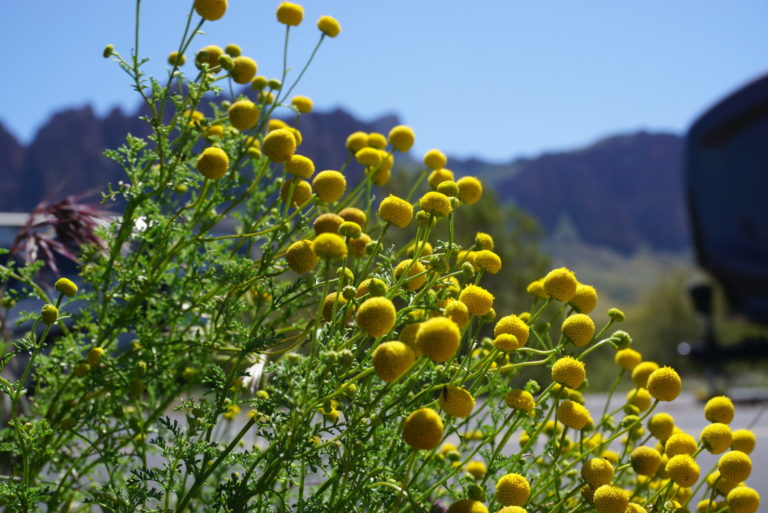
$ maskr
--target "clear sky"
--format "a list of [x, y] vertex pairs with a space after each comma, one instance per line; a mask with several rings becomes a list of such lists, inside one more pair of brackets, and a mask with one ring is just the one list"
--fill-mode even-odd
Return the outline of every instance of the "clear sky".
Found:
[[[291, 34], [290, 63], [300, 68], [317, 38], [316, 18], [328, 13], [338, 17], [344, 29], [339, 37], [325, 42], [317, 59], [296, 92], [312, 97], [319, 110], [341, 106], [366, 119], [393, 112], [416, 130], [418, 152], [437, 146], [456, 156], [478, 156], [499, 160], [583, 145], [608, 134], [643, 129], [683, 132], [697, 115], [723, 95], [768, 70], [768, 0], [584, 0], [580, 1], [528, 0], [390, 0], [382, 3], [363, 0], [310, 0], [305, 3], [305, 22]], [[0, 47], [4, 49], [0, 86], [0, 121], [26, 142], [53, 111], [91, 102], [100, 114], [117, 105], [132, 109], [137, 103], [136, 94], [117, 65], [101, 58], [102, 47], [111, 42], [126, 57], [133, 44], [133, 0], [6, 0], [0, 20]], [[206, 34], [191, 44], [194, 50], [208, 44], [238, 43], [260, 66], [259, 74], [280, 75], [283, 27], [275, 21], [276, 0], [231, 0], [226, 17], [204, 26]], [[165, 56], [177, 46], [190, 0], [143, 0], [141, 53], [153, 59], [147, 70], [157, 75], [166, 72]]]

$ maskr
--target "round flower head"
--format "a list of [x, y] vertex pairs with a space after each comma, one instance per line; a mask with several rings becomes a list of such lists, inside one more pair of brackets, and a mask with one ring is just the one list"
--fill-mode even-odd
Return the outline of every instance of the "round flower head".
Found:
[[[283, 183], [280, 190], [280, 197], [283, 202], [287, 202], [290, 194], [290, 205], [294, 207], [302, 206], [310, 200], [312, 195], [312, 188], [308, 181], [298, 179], [289, 180]], [[291, 184], [293, 184], [293, 191], [291, 194]]]
[[362, 228], [364, 228], [367, 222], [367, 216], [365, 212], [357, 208], [353, 207], [348, 207], [340, 211], [339, 215], [347, 221], [355, 222]]
[[388, 333], [394, 325], [396, 317], [396, 311], [393, 303], [389, 299], [382, 297], [373, 297], [364, 301], [357, 310], [356, 321], [359, 327], [371, 336], [375, 337], [379, 337]]
[[665, 442], [673, 433], [675, 426], [673, 417], [666, 413], [658, 413], [653, 415], [648, 422], [648, 429], [655, 438], [661, 442]]
[[634, 503], [630, 502], [626, 511], [626, 513], [648, 513], [646, 509], [642, 506], [636, 503]]
[[272, 162], [279, 163], [287, 161], [294, 153], [296, 149], [297, 143], [296, 139], [291, 131], [286, 128], [281, 128], [269, 132], [264, 139], [262, 146], [262, 151]]
[[527, 391], [520, 389], [514, 389], [504, 394], [504, 400], [507, 405], [512, 408], [523, 411], [528, 412], [532, 411], [535, 407], [535, 401], [532, 395]]
[[570, 298], [569, 302], [579, 313], [588, 314], [594, 309], [597, 303], [598, 299], [597, 291], [592, 286], [579, 283], [577, 286], [575, 294]]
[[406, 259], [399, 263], [394, 270], [394, 279], [398, 281], [410, 266], [407, 276], [404, 282], [404, 286], [410, 291], [416, 290], [423, 286], [426, 281], [426, 275], [423, 273], [427, 270], [421, 262], [410, 259]]
[[647, 476], [651, 476], [655, 474], [661, 464], [661, 454], [656, 450], [650, 447], [644, 446], [634, 448], [630, 455], [631, 465], [637, 474]]
[[447, 159], [445, 155], [440, 150], [436, 149], [431, 149], [425, 154], [424, 159], [424, 164], [429, 168], [435, 170], [444, 168], [447, 163]]
[[643, 412], [649, 408], [651, 404], [652, 399], [650, 393], [646, 389], [640, 388], [636, 388], [629, 391], [627, 395], [627, 403], [632, 405], [636, 407], [640, 411], [638, 412]]
[[659, 367], [657, 363], [650, 361], [644, 361], [635, 366], [632, 372], [632, 378], [636, 385], [640, 387], [646, 387], [647, 385], [648, 379], [652, 373], [658, 369]]
[[317, 174], [312, 183], [314, 189], [320, 200], [326, 203], [332, 203], [341, 198], [345, 191], [346, 187], [346, 180], [344, 176], [337, 171], [327, 170]]
[[756, 437], [752, 431], [745, 429], [740, 429], [732, 432], [732, 443], [731, 448], [744, 453], [749, 454], [754, 450], [756, 443]]
[[475, 285], [468, 285], [460, 292], [459, 300], [467, 305], [469, 312], [474, 315], [481, 316], [487, 314], [490, 310], [493, 304], [494, 297], [490, 292], [483, 288]]
[[77, 294], [78, 288], [76, 284], [70, 280], [66, 278], [59, 278], [54, 285], [54, 289], [62, 294], [67, 297], [73, 297]]
[[483, 191], [483, 187], [481, 181], [474, 177], [466, 176], [461, 178], [456, 182], [459, 188], [459, 199], [464, 203], [468, 205], [474, 205], [480, 198]]
[[100, 361], [102, 356], [105, 354], [105, 350], [101, 347], [92, 347], [88, 352], [86, 356], [86, 361], [91, 367], [98, 365]]
[[671, 435], [666, 441], [664, 449], [666, 454], [670, 457], [681, 454], [686, 454], [691, 455], [695, 453], [698, 447], [695, 438], [688, 434], [683, 432], [679, 432]]
[[220, 124], [215, 124], [209, 126], [203, 131], [202, 136], [209, 140], [209, 141], [215, 138], [220, 138], [224, 135], [225, 131], [224, 126]]
[[223, 55], [223, 50], [219, 47], [215, 45], [210, 45], [201, 49], [196, 55], [195, 61], [199, 68], [204, 63], [208, 65], [209, 69], [215, 68], [219, 66], [218, 62], [218, 58]]
[[394, 195], [390, 195], [381, 202], [378, 211], [379, 215], [383, 220], [392, 224], [400, 228], [404, 228], [410, 223], [413, 218], [413, 208], [410, 203]]
[[613, 478], [614, 472], [613, 465], [607, 460], [603, 458], [592, 458], [583, 464], [581, 472], [582, 478], [594, 489], [604, 485], [610, 484]]
[[387, 144], [387, 138], [383, 134], [376, 132], [371, 133], [367, 134], [367, 146], [375, 149], [382, 150], [386, 148]]
[[287, 159], [284, 165], [287, 173], [307, 179], [314, 173], [315, 169], [314, 164], [311, 159], [301, 155], [295, 154]]
[[543, 280], [543, 287], [547, 295], [559, 301], [567, 302], [575, 295], [578, 283], [574, 273], [565, 267], [550, 271]]
[[729, 424], [733, 419], [735, 412], [735, 410], [731, 399], [725, 396], [718, 396], [710, 399], [706, 404], [704, 410], [705, 418], [711, 422], [717, 422], [725, 424]]
[[258, 106], [249, 100], [239, 100], [231, 105], [228, 111], [228, 114], [231, 125], [235, 128], [241, 131], [247, 131], [254, 127], [259, 122], [260, 110]]
[[584, 363], [569, 356], [565, 356], [556, 361], [552, 368], [552, 379], [556, 382], [571, 388], [576, 389], [580, 387], [586, 378], [586, 372]]
[[398, 125], [390, 130], [388, 138], [389, 144], [396, 150], [404, 153], [410, 150], [414, 143], [415, 139], [415, 135], [413, 131], [410, 127], [403, 125]]
[[303, 21], [303, 6], [289, 2], [282, 2], [278, 7], [276, 12], [277, 20], [281, 23], [290, 26], [297, 26]]
[[748, 455], [739, 451], [731, 451], [722, 455], [718, 463], [718, 469], [722, 479], [734, 483], [745, 481], [751, 473], [752, 467], [752, 463]]
[[368, 293], [371, 297], [377, 296], [383, 296], [387, 292], [388, 288], [386, 284], [381, 279], [375, 278], [369, 278], [361, 282], [357, 289], [356, 294], [357, 297], [361, 297]]
[[269, 119], [267, 126], [267, 132], [271, 132], [282, 128], [286, 129], [290, 128], [285, 121], [278, 118]]
[[525, 477], [517, 473], [511, 473], [503, 476], [496, 482], [496, 499], [502, 506], [522, 506], [529, 498], [531, 490], [530, 485]]
[[558, 420], [567, 427], [577, 430], [583, 429], [592, 420], [588, 410], [582, 405], [570, 400], [566, 400], [561, 402], [557, 409], [556, 415]]
[[347, 256], [347, 248], [344, 239], [335, 233], [321, 233], [312, 241], [312, 249], [319, 258], [326, 258], [330, 260], [340, 260]]
[[455, 355], [458, 349], [460, 340], [460, 332], [458, 326], [452, 321], [445, 317], [434, 317], [420, 324], [416, 337], [416, 344], [421, 353], [429, 357], [434, 361], [441, 364]]
[[355, 153], [355, 158], [359, 164], [367, 166], [372, 167], [379, 165], [381, 161], [382, 155], [376, 148], [365, 147]]
[[404, 343], [397, 341], [391, 341], [380, 344], [374, 351], [372, 357], [375, 371], [379, 378], [386, 382], [392, 382], [396, 380], [412, 366], [415, 360], [415, 356], [412, 350]]
[[454, 503], [448, 508], [447, 513], [488, 513], [487, 507], [481, 502], [476, 500], [468, 499], [463, 499]]
[[340, 24], [334, 17], [330, 16], [321, 16], [317, 22], [317, 26], [319, 30], [329, 37], [333, 38], [337, 37], [341, 30]]
[[198, 170], [204, 176], [209, 179], [217, 180], [222, 178], [227, 172], [229, 164], [229, 160], [227, 155], [222, 149], [215, 147], [211, 147], [204, 149], [197, 160], [196, 166]]
[[[334, 304], [338, 303], [337, 310], [342, 306], [348, 302], [343, 296], [334, 292], [329, 294], [324, 298], [322, 310], [323, 321], [330, 322], [333, 317]], [[348, 312], [347, 321], [351, 318], [350, 313], [352, 312]]]
[[330, 213], [320, 214], [314, 221], [313, 226], [314, 230], [317, 235], [324, 233], [328, 233], [339, 234], [339, 230], [344, 221], [340, 216]]
[[238, 56], [233, 59], [233, 67], [230, 73], [234, 81], [239, 84], [248, 84], [255, 77], [258, 67], [256, 61], [249, 57], [243, 56]]
[[299, 274], [303, 274], [311, 271], [315, 266], [319, 260], [312, 248], [312, 241], [306, 240], [301, 240], [290, 245], [286, 252], [286, 259], [291, 270]]
[[681, 487], [689, 487], [696, 483], [699, 477], [700, 469], [698, 465], [690, 455], [686, 454], [678, 454], [670, 458], [666, 464], [665, 470], [671, 480]]
[[599, 487], [595, 490], [593, 497], [593, 503], [598, 513], [626, 513], [629, 503], [629, 494], [623, 489], [606, 484]]
[[[431, 172], [428, 178], [428, 182], [430, 186], [434, 189], [438, 188], [440, 184], [447, 182], [453, 182], [454, 178], [454, 173], [450, 170], [445, 168], [441, 168], [435, 170]], [[458, 184], [456, 184], [457, 192], [456, 194], [458, 195]]]
[[406, 253], [409, 256], [413, 256], [416, 249], [419, 249], [419, 253], [421, 257], [425, 257], [430, 255], [434, 252], [431, 243], [423, 241], [419, 241], [408, 246]]
[[362, 149], [367, 146], [367, 134], [361, 131], [357, 131], [349, 135], [346, 140], [345, 145], [348, 151], [349, 151], [353, 154], [355, 154]]
[[475, 265], [482, 270], [495, 274], [500, 271], [502, 264], [500, 257], [495, 253], [489, 250], [481, 250], [476, 252], [475, 257]]
[[732, 489], [727, 495], [726, 500], [731, 513], [755, 513], [758, 511], [760, 504], [760, 496], [756, 490], [746, 486], [740, 486]]
[[426, 212], [435, 216], [440, 217], [446, 216], [452, 212], [451, 204], [449, 198], [443, 194], [438, 192], [431, 191], [426, 193], [420, 198], [419, 203], [420, 207]]
[[529, 337], [529, 326], [519, 317], [515, 315], [509, 315], [501, 318], [496, 324], [494, 330], [494, 336], [498, 336], [501, 334], [510, 334], [518, 338], [519, 347], [525, 346]]
[[614, 360], [619, 367], [628, 371], [632, 371], [642, 360], [642, 355], [637, 351], [630, 348], [622, 349], [616, 352]]
[[509, 334], [504, 333], [495, 337], [493, 341], [494, 347], [500, 351], [505, 352], [510, 352], [514, 351], [519, 348], [519, 342], [516, 336]]
[[450, 299], [444, 309], [444, 316], [452, 320], [461, 330], [468, 324], [470, 314], [467, 306], [463, 302], [452, 299]]
[[363, 258], [366, 254], [366, 247], [373, 242], [370, 237], [366, 233], [362, 233], [360, 237], [352, 239], [348, 241], [349, 252], [351, 257], [358, 258]]
[[669, 402], [675, 400], [681, 392], [681, 379], [676, 371], [670, 367], [665, 366], [658, 369], [651, 373], [648, 378], [646, 386], [651, 395], [657, 400]]
[[443, 435], [443, 423], [438, 413], [434, 410], [430, 408], [422, 408], [415, 411], [408, 416], [404, 423], [402, 434], [404, 441], [413, 448], [430, 450], [435, 448], [439, 445]]
[[463, 388], [454, 386], [445, 386], [441, 391], [438, 400], [441, 409], [448, 414], [456, 417], [465, 418], [471, 413], [475, 403], [475, 399], [468, 391]]
[[239, 57], [242, 53], [241, 47], [236, 44], [227, 44], [224, 50], [226, 54], [234, 58]]
[[194, 5], [195, 10], [203, 19], [210, 21], [215, 21], [221, 18], [226, 13], [228, 0], [195, 0]]
[[704, 428], [701, 433], [700, 438], [703, 443], [705, 448], [712, 454], [719, 454], [724, 452], [730, 447], [733, 440], [733, 436], [728, 425], [720, 423], [712, 423]]
[[498, 511], [498, 513], [527, 513], [526, 509], [520, 506], [505, 506]]
[[469, 474], [475, 479], [482, 479], [487, 472], [487, 466], [481, 461], [474, 460], [467, 463], [465, 467], [465, 471]]
[[562, 333], [578, 347], [582, 347], [588, 344], [594, 335], [595, 329], [594, 323], [590, 317], [584, 314], [574, 314], [565, 319], [561, 326]]
[[313, 108], [313, 101], [309, 97], [303, 96], [294, 96], [291, 100], [292, 105], [298, 112], [303, 114], [310, 113]]
[[530, 283], [525, 290], [530, 294], [541, 299], [546, 299], [549, 297], [545, 290], [543, 284], [545, 280], [541, 279]]
[[183, 66], [186, 62], [186, 57], [182, 54], [176, 51], [169, 53], [167, 61], [169, 65], [179, 67]]

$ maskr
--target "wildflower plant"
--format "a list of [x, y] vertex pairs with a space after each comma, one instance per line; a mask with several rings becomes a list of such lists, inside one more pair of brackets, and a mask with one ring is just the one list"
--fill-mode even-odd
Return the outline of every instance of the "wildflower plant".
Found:
[[[0, 436], [6, 474], [0, 480], [0, 502], [7, 511], [382, 511], [523, 512], [527, 511], [620, 513], [685, 509], [695, 495], [707, 492], [697, 511], [755, 513], [760, 503], [756, 492], [742, 483], [749, 477], [754, 436], [745, 429], [730, 433], [734, 405], [719, 397], [704, 410], [712, 425], [697, 438], [678, 431], [670, 415], [655, 412], [660, 403], [676, 400], [682, 383], [674, 369], [643, 361], [627, 333], [610, 330], [624, 315], [613, 308], [605, 325], [597, 327], [589, 315], [597, 305], [597, 292], [566, 268], [556, 269], [527, 287], [533, 301], [528, 312], [498, 312], [482, 278], [503, 269], [489, 234], [454, 233], [454, 217], [482, 198], [483, 184], [475, 177], [455, 178], [442, 151], [432, 149], [407, 195], [382, 197], [378, 189], [391, 178], [395, 159], [412, 147], [416, 136], [410, 127], [394, 126], [388, 135], [356, 132], [345, 141], [349, 156], [336, 170], [318, 170], [301, 151], [303, 137], [293, 121], [312, 110], [312, 100], [292, 94], [320, 45], [341, 33], [341, 25], [331, 16], [320, 17], [318, 43], [299, 73], [289, 73], [287, 53], [291, 31], [305, 29], [303, 7], [287, 1], [277, 6], [276, 18], [285, 28], [283, 69], [278, 79], [258, 75], [258, 64], [237, 45], [207, 45], [193, 55], [204, 25], [226, 16], [227, 0], [194, 0], [179, 45], [168, 58], [168, 77], [147, 78], [139, 50], [140, 2], [136, 2], [136, 42], [127, 58], [110, 46], [103, 52], [126, 72], [146, 104], [152, 134], [146, 140], [128, 136], [123, 147], [106, 153], [126, 171], [125, 181], [104, 193], [105, 202], [120, 201], [124, 211], [111, 224], [95, 229], [101, 244], [80, 247], [80, 276], [59, 278], [52, 288], [36, 281], [36, 264], [0, 267], [6, 300], [26, 299], [36, 307], [18, 317], [29, 332], [6, 346], [1, 363], [21, 362], [19, 375], [0, 378], [5, 420]], [[595, 350], [616, 351], [616, 380], [602, 412], [587, 409], [582, 394], [589, 386], [584, 357]], [[704, 450], [723, 455], [716, 468], [702, 474], [695, 457]], [[391, 245], [387, 233], [411, 228], [416, 233], [405, 245]], [[622, 405], [612, 399], [621, 380], [635, 384]], [[539, 383], [527, 377], [533, 367], [547, 368], [551, 378]], [[234, 84], [251, 84], [256, 100], [234, 94]], [[432, 228], [447, 225], [447, 240], [436, 240]]]

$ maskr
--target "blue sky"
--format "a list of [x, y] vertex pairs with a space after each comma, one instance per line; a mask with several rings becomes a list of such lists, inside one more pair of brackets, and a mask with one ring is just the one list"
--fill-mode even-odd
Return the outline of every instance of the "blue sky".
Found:
[[[385, 3], [356, 0], [313, 0], [305, 3], [305, 23], [292, 32], [290, 62], [300, 68], [317, 37], [316, 18], [329, 13], [341, 20], [343, 33], [322, 46], [319, 56], [296, 92], [312, 97], [319, 110], [341, 106], [366, 119], [393, 112], [416, 130], [418, 152], [435, 146], [457, 156], [478, 156], [498, 160], [579, 146], [611, 133], [643, 129], [682, 132], [697, 115], [726, 93], [768, 70], [768, 3], [764, 0], [648, 0], [641, 2], [624, 0], [545, 1], [391, 0]], [[100, 114], [117, 105], [132, 109], [137, 103], [136, 94], [117, 65], [101, 58], [102, 46], [112, 42], [123, 55], [129, 55], [133, 42], [133, 0], [36, 0], [5, 3], [0, 23], [0, 47], [6, 49], [0, 98], [0, 121], [25, 142], [53, 111], [91, 102]], [[274, 13], [278, 0], [232, 0], [226, 17], [204, 26], [205, 33], [191, 47], [235, 42], [258, 61], [261, 75], [276, 76], [280, 74], [283, 26], [276, 24]], [[189, 0], [143, 0], [141, 53], [153, 59], [146, 71], [155, 74], [165, 73], [165, 56], [178, 45]]]

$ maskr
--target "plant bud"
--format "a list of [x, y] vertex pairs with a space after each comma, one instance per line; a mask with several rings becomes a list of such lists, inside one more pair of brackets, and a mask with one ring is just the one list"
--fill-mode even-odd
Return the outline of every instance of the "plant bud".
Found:
[[256, 91], [259, 91], [266, 87], [268, 82], [265, 76], [256, 76], [256, 77], [252, 79], [251, 84], [252, 89]]
[[47, 304], [42, 307], [41, 312], [41, 317], [44, 324], [49, 325], [55, 323], [58, 319], [58, 310], [53, 304]]
[[486, 493], [484, 489], [480, 486], [476, 484], [469, 485], [467, 492], [467, 496], [471, 499], [477, 501], [485, 502], [486, 498]]
[[339, 230], [339, 234], [352, 239], [356, 239], [360, 237], [362, 233], [361, 227], [355, 222], [346, 221], [340, 225]]
[[611, 320], [615, 322], [622, 322], [625, 320], [625, 316], [623, 312], [617, 308], [612, 308], [608, 310], [608, 315]]
[[450, 198], [454, 197], [458, 197], [459, 191], [458, 185], [453, 180], [447, 180], [440, 183], [437, 188], [437, 191], [449, 197]]
[[147, 367], [148, 367], [146, 362], [142, 360], [141, 360], [136, 363], [136, 369], [137, 373], [141, 376], [145, 375], [147, 371]]
[[218, 57], [218, 62], [221, 67], [225, 70], [227, 71], [231, 71], [234, 67], [234, 63], [232, 58], [228, 55], [222, 55]]
[[631, 336], [627, 333], [620, 330], [613, 333], [611, 340], [612, 345], [617, 349], [624, 349], [628, 347], [632, 344], [632, 340]]
[[77, 378], [81, 378], [86, 375], [89, 371], [91, 367], [88, 363], [82, 362], [76, 365], [73, 371], [73, 373]]
[[347, 349], [345, 349], [339, 352], [339, 360], [340, 364], [344, 366], [348, 366], [354, 363], [355, 358], [353, 352]]
[[103, 58], [107, 58], [111, 57], [114, 51], [114, 45], [110, 44], [108, 44], [103, 50]]
[[528, 380], [524, 388], [527, 391], [532, 394], [536, 394], [541, 390], [541, 386], [540, 385], [536, 380], [532, 379], [531, 379], [529, 380]]
[[470, 262], [464, 262], [461, 266], [461, 270], [464, 276], [469, 279], [473, 278], [475, 274], [474, 268]]
[[356, 296], [357, 292], [355, 287], [353, 286], [348, 286], [350, 285], [343, 287], [342, 293], [342, 297], [348, 301], [349, 301], [353, 300]]
[[282, 86], [280, 80], [274, 79], [269, 79], [267, 82], [267, 86], [271, 89], [276, 90], [280, 90]]

